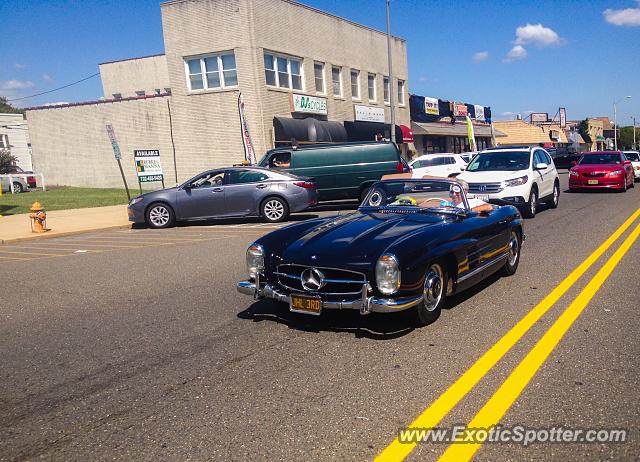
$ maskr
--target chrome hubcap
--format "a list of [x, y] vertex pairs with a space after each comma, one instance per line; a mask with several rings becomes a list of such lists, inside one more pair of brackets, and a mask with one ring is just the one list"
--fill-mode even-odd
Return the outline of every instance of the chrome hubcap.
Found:
[[165, 207], [161, 206], [157, 206], [152, 208], [149, 214], [150, 221], [157, 226], [162, 226], [166, 225], [169, 221], [170, 216], [168, 211]]
[[535, 214], [536, 209], [536, 205], [537, 199], [536, 195], [532, 193], [530, 201], [531, 203], [530, 207], [532, 215], [533, 214]]
[[514, 266], [517, 260], [519, 251], [519, 244], [517, 235], [514, 233], [512, 233], [509, 245], [509, 249], [508, 260], [510, 266]]
[[267, 218], [271, 220], [278, 220], [283, 216], [284, 212], [284, 207], [282, 203], [276, 200], [271, 200], [266, 203], [264, 209], [264, 213]]
[[436, 309], [442, 297], [443, 291], [443, 276], [442, 270], [439, 265], [435, 264], [430, 267], [425, 276], [424, 291], [424, 305], [427, 311], [432, 311]]
[[559, 194], [559, 190], [558, 186], [555, 186], [554, 189], [554, 204], [556, 204], [557, 206]]

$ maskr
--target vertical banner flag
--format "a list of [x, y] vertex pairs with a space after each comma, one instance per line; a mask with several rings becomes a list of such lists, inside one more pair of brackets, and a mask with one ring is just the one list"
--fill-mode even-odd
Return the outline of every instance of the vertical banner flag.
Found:
[[485, 121], [484, 108], [483, 106], [478, 105], [474, 105], [475, 111], [475, 118], [476, 120], [484, 122]]
[[474, 134], [474, 131], [471, 119], [467, 113], [466, 118], [467, 125], [468, 131], [468, 135], [470, 146], [471, 151], [477, 151], [477, 147]]
[[424, 96], [425, 104], [425, 112], [426, 114], [435, 115], [439, 115], [439, 103], [437, 98], [425, 97]]
[[253, 165], [257, 163], [255, 152], [251, 139], [248, 124], [244, 112], [244, 103], [242, 93], [240, 93], [238, 97], [238, 105], [239, 113], [245, 157], [249, 164]]

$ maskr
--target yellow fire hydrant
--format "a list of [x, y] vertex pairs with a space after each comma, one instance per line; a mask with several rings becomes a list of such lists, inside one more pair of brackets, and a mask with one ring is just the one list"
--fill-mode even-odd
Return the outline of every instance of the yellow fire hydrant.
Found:
[[32, 232], [37, 233], [42, 233], [48, 231], [46, 227], [46, 213], [41, 203], [37, 202], [32, 203], [31, 212], [29, 216], [31, 220], [31, 228]]

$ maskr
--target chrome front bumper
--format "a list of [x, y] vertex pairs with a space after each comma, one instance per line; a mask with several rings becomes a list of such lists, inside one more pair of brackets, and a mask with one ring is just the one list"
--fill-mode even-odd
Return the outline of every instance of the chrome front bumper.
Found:
[[[396, 298], [379, 298], [367, 296], [353, 300], [332, 301], [328, 300], [321, 300], [322, 309], [342, 309], [359, 310], [361, 314], [368, 314], [372, 312], [383, 313], [389, 313], [402, 311], [413, 307], [421, 303], [423, 299], [422, 295], [417, 296]], [[290, 296], [280, 292], [268, 284], [257, 291], [255, 282], [246, 281], [238, 282], [237, 291], [243, 294], [252, 296], [256, 299], [265, 298], [269, 298], [279, 302], [290, 303]]]

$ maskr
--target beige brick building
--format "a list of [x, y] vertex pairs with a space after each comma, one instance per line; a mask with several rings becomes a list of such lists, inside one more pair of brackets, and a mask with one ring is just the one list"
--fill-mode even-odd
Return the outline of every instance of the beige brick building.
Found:
[[[237, 163], [245, 159], [238, 110], [238, 96], [242, 92], [249, 129], [258, 158], [278, 141], [290, 142], [290, 137], [274, 129], [274, 116], [287, 120], [314, 118], [321, 127], [328, 122], [361, 121], [390, 122], [390, 91], [394, 92], [396, 107], [396, 124], [410, 126], [406, 45], [403, 39], [392, 38], [393, 82], [389, 84], [386, 34], [290, 0], [174, 0], [161, 5], [165, 54], [100, 64], [105, 101], [88, 104], [28, 110], [27, 117], [32, 133], [35, 165], [53, 183], [104, 186], [119, 186], [117, 169], [104, 127], [107, 122], [112, 124], [120, 141], [125, 168], [132, 164], [133, 149], [160, 149], [165, 176], [170, 184], [174, 182], [173, 161], [174, 149], [178, 182], [203, 170]], [[92, 165], [93, 177], [72, 172], [60, 173], [61, 159], [84, 165]], [[315, 137], [310, 128], [309, 141], [327, 141]]]

